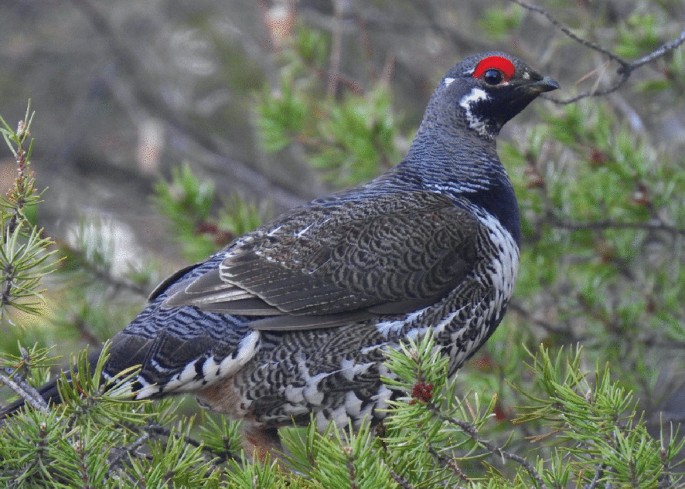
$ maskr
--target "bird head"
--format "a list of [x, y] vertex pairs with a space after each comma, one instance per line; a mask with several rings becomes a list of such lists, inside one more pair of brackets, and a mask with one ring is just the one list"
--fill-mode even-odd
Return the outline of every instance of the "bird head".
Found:
[[435, 93], [431, 104], [444, 125], [446, 117], [459, 126], [465, 126], [482, 137], [492, 139], [497, 135], [504, 124], [522, 110], [532, 101], [542, 93], [557, 89], [560, 85], [550, 77], [540, 75], [519, 59], [501, 52], [491, 52], [467, 57], [448, 71]]

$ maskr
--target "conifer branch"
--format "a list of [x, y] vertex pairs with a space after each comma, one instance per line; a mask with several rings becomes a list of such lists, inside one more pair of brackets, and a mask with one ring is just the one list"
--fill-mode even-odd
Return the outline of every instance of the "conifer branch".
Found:
[[395, 471], [394, 471], [392, 467], [387, 464], [386, 463], [386, 467], [390, 475], [394, 481], [398, 483], [399, 486], [403, 489], [414, 489], [413, 485], [403, 477]]
[[49, 412], [48, 406], [38, 391], [25, 381], [18, 371], [7, 367], [3, 368], [4, 372], [0, 372], [0, 382], [6, 385], [22, 398], [27, 403], [31, 405], [35, 409], [45, 413]]
[[595, 489], [599, 483], [604, 474], [605, 468], [606, 470], [606, 465], [602, 463], [598, 467], [592, 480], [589, 484], [585, 486], [585, 489]]
[[455, 461], [438, 453], [433, 447], [429, 447], [429, 451], [433, 457], [437, 459], [441, 464], [443, 464], [453, 473], [460, 479], [468, 483], [469, 478], [459, 467], [455, 462]]
[[425, 404], [430, 412], [443, 421], [453, 425], [459, 428], [475, 442], [480, 445], [493, 454], [515, 462], [522, 466], [540, 488], [547, 489], [547, 486], [542, 478], [533, 465], [521, 456], [497, 446], [489, 441], [480, 438], [477, 428], [472, 424], [445, 414], [432, 402]]
[[135, 455], [135, 452], [148, 441], [150, 437], [150, 433], [146, 433], [144, 432], [135, 440], [127, 446], [116, 449], [117, 453], [109, 461], [109, 466], [107, 472], [107, 477], [109, 478], [113, 477], [116, 470], [117, 470], [124, 460], [124, 455]]
[[217, 451], [197, 440], [187, 435], [183, 435], [175, 432], [168, 428], [156, 422], [151, 422], [144, 426], [142, 429], [152, 434], [160, 435], [166, 438], [173, 437], [181, 438], [185, 443], [196, 448], [199, 448], [212, 459], [217, 458], [222, 461], [231, 460], [237, 460], [236, 456], [225, 451]]

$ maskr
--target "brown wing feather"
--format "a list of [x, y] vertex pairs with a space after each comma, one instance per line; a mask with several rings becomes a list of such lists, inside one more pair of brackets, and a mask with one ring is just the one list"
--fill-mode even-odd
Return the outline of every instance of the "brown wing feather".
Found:
[[194, 305], [202, 309], [233, 314], [260, 316], [273, 316], [255, 324], [257, 329], [296, 329], [338, 326], [350, 320], [378, 314], [398, 314], [414, 310], [437, 300], [460, 282], [469, 271], [475, 257], [475, 238], [479, 222], [470, 214], [440, 195], [426, 192], [415, 192], [400, 200], [395, 196], [380, 196], [368, 201], [338, 201], [333, 205], [322, 204], [293, 212], [270, 226], [246, 235], [231, 246], [219, 268], [205, 274], [175, 291], [166, 302], [166, 306]]

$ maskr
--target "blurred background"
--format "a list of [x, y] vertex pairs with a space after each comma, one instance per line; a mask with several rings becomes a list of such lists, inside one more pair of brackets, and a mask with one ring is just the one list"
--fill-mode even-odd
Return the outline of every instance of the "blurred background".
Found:
[[[310, 61], [329, 97], [328, 77], [336, 77], [335, 97], [345, 96], [340, 92], [367, 93], [380, 84], [390, 88], [399, 149], [406, 148], [434, 86], [444, 72], [463, 56], [488, 49], [505, 49], [561, 81], [567, 96], [589, 72], [586, 87], [613, 75], [611, 66], [600, 76], [591, 72], [606, 61], [564, 36], [543, 17], [533, 15], [508, 2], [430, 0], [425, 2], [365, 1], [156, 1], [152, 2], [75, 0], [64, 2], [20, 1], [0, 4], [0, 32], [2, 71], [0, 78], [0, 113], [12, 125], [23, 116], [28, 98], [37, 112], [33, 130], [36, 139], [35, 166], [39, 185], [49, 187], [40, 220], [54, 236], [66, 235], [70, 226], [89, 214], [113, 220], [123, 243], [118, 252], [130, 252], [122, 261], [139, 258], [151, 249], [174, 261], [173, 243], [149, 201], [153, 182], [161, 175], [169, 175], [170, 168], [188, 161], [201, 176], [213, 180], [223, 197], [236, 193], [253, 202], [267, 202], [270, 215], [326, 192], [333, 186], [307, 164], [300, 143], [267, 155], [257, 133], [256, 109], [263, 91], [279, 91], [282, 71], [293, 65], [293, 47], [305, 28], [317, 33]], [[563, 8], [567, 2], [545, 2], [551, 12], [573, 25], [597, 25], [593, 35], [611, 38], [634, 14], [661, 15], [655, 22], [681, 18], [676, 7], [648, 9], [649, 2], [578, 2]], [[660, 140], [683, 144], [682, 110], [663, 103], [655, 115], [653, 107], [633, 107], [618, 95], [611, 97], [620, 115], [634, 118], [637, 125], [647, 125]], [[12, 159], [4, 161], [5, 175], [14, 176]], [[506, 129], [505, 138], [523, 124], [521, 119]], [[669, 34], [668, 23], [660, 26], [664, 35]]]
[[[35, 112], [33, 166], [39, 188], [47, 188], [35, 219], [70, 257], [62, 272], [82, 275], [84, 263], [96, 261], [77, 298], [59, 275], [47, 287], [51, 323], [22, 329], [3, 323], [4, 349], [16, 349], [16, 342], [54, 344], [61, 355], [88, 343], [98, 343], [123, 327], [141, 306], [156, 280], [228, 243], [232, 237], [306, 200], [369, 178], [400, 160], [420, 122], [424, 106], [441, 75], [463, 56], [485, 50], [505, 50], [527, 61], [533, 68], [558, 80], [563, 88], [550, 96], [565, 100], [589, 90], [609, 87], [619, 79], [617, 63], [567, 36], [545, 16], [508, 1], [400, 0], [259, 0], [49, 1], [17, 0], [0, 4], [0, 114], [13, 127], [25, 114], [28, 98]], [[509, 315], [498, 332], [467, 369], [466, 387], [499, 393], [498, 418], [508, 422], [519, 395], [506, 383], [526, 382], [524, 345], [584, 345], [588, 367], [606, 364], [634, 392], [655, 431], [660, 419], [681, 421], [685, 413], [685, 279], [683, 245], [685, 234], [685, 59], [682, 46], [633, 71], [622, 88], [600, 97], [564, 104], [542, 99], [502, 131], [499, 152], [516, 186], [523, 213], [524, 245], [520, 278]], [[535, 4], [578, 34], [630, 62], [648, 54], [682, 32], [685, 6], [681, 0], [539, 1]], [[8, 150], [0, 153], [0, 180], [7, 189], [15, 178], [15, 161]]]

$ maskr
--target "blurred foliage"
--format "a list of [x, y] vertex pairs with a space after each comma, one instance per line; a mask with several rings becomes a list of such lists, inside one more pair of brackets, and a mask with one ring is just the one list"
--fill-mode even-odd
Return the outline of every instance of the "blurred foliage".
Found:
[[520, 7], [513, 4], [510, 4], [505, 7], [491, 7], [487, 9], [479, 23], [486, 35], [495, 40], [501, 41], [512, 34], [521, 24], [524, 14], [523, 10]]
[[261, 222], [261, 211], [255, 206], [235, 196], [217, 212], [216, 193], [214, 186], [207, 180], [202, 181], [193, 174], [189, 164], [173, 169], [170, 181], [160, 180], [155, 186], [154, 203], [159, 212], [170, 221], [174, 237], [183, 248], [184, 256], [191, 262], [197, 262], [205, 259], [220, 247], [227, 244], [234, 238], [257, 227]]
[[[202, 411], [191, 416], [180, 401], [131, 402], [122, 379], [113, 379], [107, 391], [96, 373], [106, 359], [106, 348], [94, 373], [89, 371], [83, 352], [73, 363], [80, 365], [72, 383], [59, 381], [65, 404], [48, 409], [31, 406], [0, 426], [0, 477], [9, 487], [363, 487], [682, 487], [682, 434], [676, 427], [684, 412], [666, 407], [672, 395], [682, 389], [685, 364], [685, 245], [685, 160], [680, 147], [665, 142], [664, 127], [649, 123], [662, 104], [684, 105], [685, 56], [682, 47], [653, 62], [654, 69], [631, 79], [620, 94], [537, 111], [543, 121], [526, 129], [527, 136], [500, 142], [499, 151], [515, 186], [521, 210], [523, 237], [520, 274], [508, 316], [486, 345], [453, 380], [445, 379], [445, 360], [434, 354], [430, 336], [389, 355], [387, 385], [406, 394], [391, 405], [388, 420], [378, 429], [316, 431], [315, 427], [282, 429], [285, 459], [251, 463], [240, 453], [240, 424]], [[138, 310], [155, 277], [154, 264], [119, 275], [112, 268], [113, 249], [102, 226], [83, 227], [72, 244], [60, 243], [63, 262], [58, 262], [30, 217], [39, 202], [26, 162], [13, 191], [1, 205], [3, 286], [16, 294], [3, 301], [0, 382], [26, 389], [48, 381], [56, 352], [40, 345], [96, 344], [112, 335]], [[394, 111], [390, 86], [382, 77], [364, 85], [340, 76], [331, 84], [330, 50], [333, 43], [326, 33], [302, 26], [279, 54], [280, 80], [257, 94], [256, 125], [264, 150], [273, 152], [302, 148], [308, 162], [337, 187], [364, 181], [400, 159], [406, 139]], [[241, 234], [259, 225], [262, 209], [239, 199], [218, 202], [214, 187], [185, 164], [155, 186], [154, 201], [190, 262], [200, 260]], [[600, 30], [605, 47], [625, 58], [638, 58], [671, 37], [668, 2], [658, 2]], [[479, 25], [491, 38], [506, 39], [528, 16], [519, 7], [487, 10]], [[13, 130], [3, 122], [3, 133], [14, 157], [31, 149], [27, 130]], [[34, 313], [33, 320], [5, 314], [11, 309]], [[58, 283], [43, 307], [40, 290]], [[605, 19], [595, 19], [596, 24], [578, 27], [593, 35]], [[23, 283], [7, 273], [10, 269], [25, 275]], [[638, 111], [627, 115], [625, 99]], [[42, 280], [56, 266], [60, 272]], [[3, 398], [14, 395], [3, 387]]]
[[[398, 131], [393, 113], [389, 88], [382, 80], [378, 80], [369, 91], [355, 85], [351, 85], [338, 74], [326, 70], [327, 55], [325, 38], [314, 30], [300, 28], [290, 48], [281, 53], [284, 63], [278, 88], [268, 87], [260, 94], [257, 110], [257, 125], [263, 148], [269, 152], [279, 151], [294, 143], [303, 147], [312, 166], [321, 170], [325, 178], [338, 188], [369, 179], [396, 163], [401, 155], [397, 148]], [[325, 93], [330, 84], [329, 76], [334, 78], [335, 93]]]
[[656, 48], [663, 42], [661, 38], [660, 26], [664, 25], [664, 12], [661, 16], [653, 13], [634, 13], [628, 17], [624, 25], [618, 29], [618, 37], [615, 49], [616, 54], [628, 59], [637, 57]]

